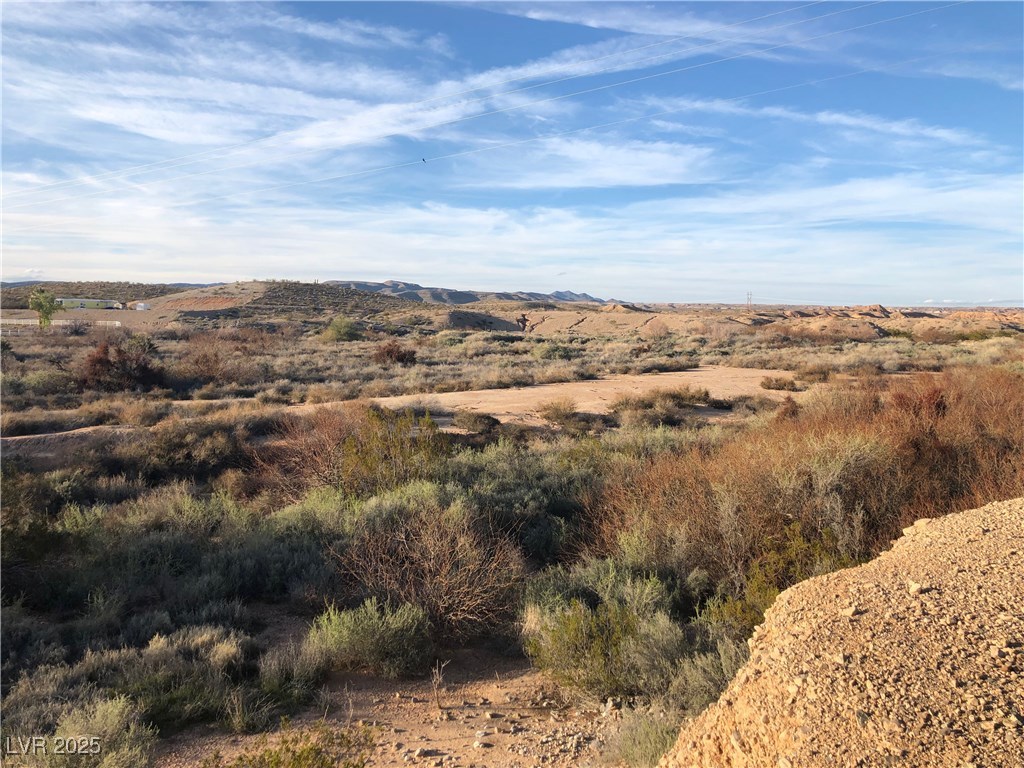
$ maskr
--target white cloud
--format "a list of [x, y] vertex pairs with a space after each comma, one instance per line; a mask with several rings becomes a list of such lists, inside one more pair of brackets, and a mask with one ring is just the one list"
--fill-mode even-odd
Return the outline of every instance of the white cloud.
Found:
[[676, 99], [653, 98], [644, 100], [646, 104], [661, 110], [670, 110], [682, 113], [695, 112], [781, 120], [839, 128], [847, 128], [874, 134], [881, 134], [900, 138], [925, 140], [960, 146], [977, 146], [986, 144], [984, 139], [966, 130], [925, 124], [915, 119], [891, 119], [861, 112], [840, 112], [832, 110], [806, 112], [780, 106], [769, 106], [757, 107], [735, 100], [682, 98]]
[[455, 182], [464, 186], [517, 189], [647, 187], [675, 184], [703, 184], [716, 179], [711, 162], [712, 151], [708, 148], [669, 142], [648, 142], [636, 140], [601, 140], [581, 138], [551, 138], [518, 148], [513, 147], [497, 156], [490, 155], [477, 161], [476, 174], [470, 173]]

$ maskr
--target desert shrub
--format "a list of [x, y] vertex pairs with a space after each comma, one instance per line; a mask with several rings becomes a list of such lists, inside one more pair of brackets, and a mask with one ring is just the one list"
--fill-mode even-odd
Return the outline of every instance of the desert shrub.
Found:
[[408, 604], [402, 604], [394, 608], [371, 597], [356, 609], [340, 610], [332, 606], [317, 618], [306, 639], [306, 644], [321, 649], [333, 667], [346, 669], [363, 669], [388, 678], [406, 677], [425, 673], [433, 659], [429, 620], [423, 608]]
[[538, 408], [538, 412], [541, 417], [552, 424], [563, 425], [570, 424], [578, 415], [577, 404], [570, 398], [564, 397], [542, 403]]
[[469, 432], [488, 434], [494, 431], [501, 423], [499, 420], [489, 414], [466, 410], [460, 410], [455, 412], [453, 419], [453, 425]]
[[524, 622], [524, 647], [534, 664], [551, 674], [557, 681], [584, 695], [602, 699], [609, 696], [652, 695], [668, 686], [674, 665], [687, 648], [684, 631], [661, 612], [644, 617], [633, 608], [617, 601], [602, 602], [592, 608], [575, 599], [567, 606], [548, 611], [536, 605], [527, 606]]
[[112, 458], [130, 466], [134, 464], [150, 478], [179, 477], [205, 478], [231, 467], [243, 466], [248, 459], [245, 447], [246, 435], [233, 425], [205, 418], [184, 419], [173, 416], [157, 424], [150, 432], [150, 439], [143, 444], [124, 445], [115, 450]]
[[709, 403], [711, 399], [708, 390], [685, 386], [680, 388], [656, 390], [644, 395], [624, 395], [612, 403], [611, 410], [618, 420], [621, 426], [627, 427], [650, 426], [678, 426], [692, 420], [692, 406]]
[[611, 757], [619, 764], [624, 764], [632, 768], [654, 768], [675, 742], [679, 731], [678, 721], [665, 715], [664, 710], [659, 715], [652, 711], [642, 710], [631, 710], [624, 715], [618, 729], [609, 739], [608, 751]]
[[229, 761], [222, 757], [219, 752], [204, 759], [199, 768], [364, 768], [368, 763], [374, 744], [372, 732], [367, 729], [357, 729], [333, 727], [321, 722], [308, 729], [299, 731], [293, 730], [286, 720], [279, 735], [272, 742], [266, 734], [262, 735], [253, 749], [246, 751]]
[[711, 639], [709, 649], [689, 655], [681, 660], [667, 691], [660, 701], [672, 711], [681, 713], [689, 717], [696, 716], [713, 703], [717, 701], [750, 655], [745, 641], [723, 638]]
[[374, 362], [382, 365], [393, 364], [399, 364], [404, 366], [413, 365], [416, 361], [417, 355], [415, 350], [404, 347], [396, 341], [392, 339], [374, 348], [373, 357]]
[[[589, 535], [594, 551], [622, 557], [627, 546], [634, 549], [640, 536], [648, 558], [675, 570], [680, 578], [697, 566], [709, 573], [714, 583], [740, 601], [757, 565], [773, 588], [783, 588], [801, 578], [871, 556], [890, 541], [908, 520], [971, 506], [1021, 492], [1021, 417], [1024, 412], [1024, 379], [1005, 368], [974, 368], [895, 382], [851, 384], [818, 390], [788, 417], [759, 423], [714, 445], [656, 457], [638, 470], [613, 468], [603, 485], [602, 499], [587, 507], [592, 517], [581, 529]], [[771, 565], [776, 554], [784, 567]]]
[[163, 370], [154, 361], [156, 348], [149, 336], [133, 335], [122, 340], [113, 342], [103, 341], [84, 359], [79, 372], [79, 383], [82, 388], [109, 391], [129, 391], [137, 389], [147, 389], [163, 383]]
[[65, 660], [67, 653], [57, 628], [26, 611], [20, 601], [0, 606], [0, 672], [1, 690], [6, 692], [23, 672], [45, 664], [59, 664]]
[[539, 360], [572, 360], [580, 357], [583, 353], [583, 349], [578, 346], [574, 345], [561, 344], [553, 342], [541, 342], [534, 346], [531, 352], [532, 355]]
[[555, 444], [536, 443], [529, 446], [504, 437], [480, 450], [463, 450], [452, 456], [445, 465], [445, 477], [466, 489], [470, 501], [485, 515], [491, 528], [515, 540], [526, 556], [539, 563], [548, 563], [558, 560], [571, 544], [573, 520], [600, 481], [607, 455], [596, 441], [565, 440]]
[[468, 499], [428, 484], [412, 485], [366, 505], [364, 524], [357, 532], [346, 552], [338, 556], [339, 565], [366, 593], [390, 604], [409, 604], [425, 609], [437, 636], [458, 639], [500, 632], [514, 620], [516, 598], [523, 575], [522, 557], [512, 543], [490, 532]]
[[252, 665], [255, 648], [247, 637], [219, 628], [206, 626], [181, 629], [167, 636], [158, 635], [144, 648], [87, 652], [77, 663], [42, 666], [21, 677], [8, 694], [5, 703], [5, 724], [14, 732], [50, 734], [71, 709], [87, 705], [96, 691], [126, 696], [136, 705], [141, 719], [164, 730], [179, 728], [191, 723], [219, 719], [223, 714], [227, 696]]
[[87, 335], [91, 327], [89, 322], [82, 320], [75, 319], [64, 323], [60, 328], [67, 336], [74, 336], [78, 337]]
[[130, 699], [123, 695], [108, 699], [94, 699], [88, 703], [65, 714], [58, 723], [55, 735], [69, 739], [95, 737], [100, 747], [96, 754], [48, 754], [42, 763], [48, 768], [133, 768], [149, 764], [150, 754], [156, 735], [155, 730], [142, 722], [138, 708]]
[[312, 697], [323, 681], [332, 664], [328, 647], [322, 642], [307, 641], [299, 643], [287, 643], [271, 649], [261, 656], [259, 662], [259, 686], [261, 691], [277, 702], [288, 705], [306, 702]]
[[26, 373], [20, 380], [21, 387], [25, 393], [41, 396], [48, 396], [68, 394], [74, 391], [76, 386], [75, 377], [71, 373], [61, 370], [45, 370]]
[[536, 665], [579, 693], [600, 698], [615, 695], [637, 695], [652, 696], [664, 690], [672, 679], [677, 661], [689, 649], [684, 630], [668, 616], [671, 600], [666, 586], [653, 575], [637, 576], [607, 560], [583, 563], [570, 570], [554, 569], [531, 581], [526, 596], [522, 631], [524, 647]]
[[332, 320], [323, 333], [323, 337], [326, 341], [335, 342], [341, 342], [354, 341], [360, 339], [362, 334], [358, 325], [355, 321], [343, 316], [338, 316]]
[[279, 440], [256, 455], [255, 459], [265, 483], [292, 501], [302, 499], [311, 488], [326, 486], [363, 496], [431, 475], [447, 452], [447, 443], [429, 416], [417, 419], [409, 412], [400, 414], [359, 406], [334, 409], [319, 409], [306, 418], [289, 421], [284, 426]]
[[763, 378], [760, 384], [761, 388], [771, 390], [791, 391], [792, 392], [801, 391], [801, 388], [795, 380], [791, 378], [779, 376], [769, 376]]
[[809, 383], [824, 383], [830, 381], [834, 372], [830, 366], [822, 364], [809, 364], [798, 367], [794, 373], [794, 375], [797, 380]]

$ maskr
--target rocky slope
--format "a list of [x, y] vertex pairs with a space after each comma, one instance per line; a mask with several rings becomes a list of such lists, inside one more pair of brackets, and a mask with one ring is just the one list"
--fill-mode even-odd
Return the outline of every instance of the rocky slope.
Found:
[[664, 768], [715, 766], [801, 768], [805, 766], [972, 766], [981, 767], [1024, 766], [1024, 498], [937, 519], [917, 521], [891, 549], [868, 564], [806, 581], [782, 593], [751, 642], [752, 656], [717, 704], [683, 728], [675, 748], [659, 763]]

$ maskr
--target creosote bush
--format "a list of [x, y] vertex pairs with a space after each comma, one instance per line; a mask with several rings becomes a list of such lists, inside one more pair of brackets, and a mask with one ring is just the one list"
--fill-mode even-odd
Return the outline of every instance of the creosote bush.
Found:
[[357, 341], [362, 335], [358, 324], [352, 320], [343, 316], [339, 316], [334, 318], [325, 330], [323, 336], [326, 341], [335, 342]]

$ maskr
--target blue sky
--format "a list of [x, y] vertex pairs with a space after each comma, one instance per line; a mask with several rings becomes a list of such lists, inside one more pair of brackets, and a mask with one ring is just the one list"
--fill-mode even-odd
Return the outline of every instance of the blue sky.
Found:
[[259, 278], [405, 280], [457, 288], [583, 291], [628, 300], [741, 302], [748, 290], [762, 303], [1024, 303], [1024, 194], [1022, 188], [1024, 5], [1015, 2], [591, 3], [8, 3], [3, 4], [3, 277], [203, 282]]

